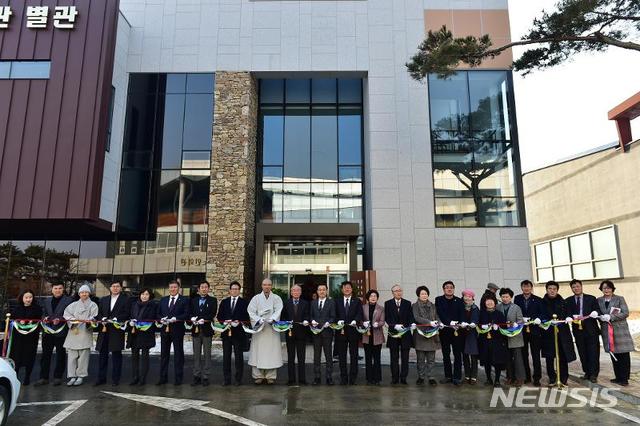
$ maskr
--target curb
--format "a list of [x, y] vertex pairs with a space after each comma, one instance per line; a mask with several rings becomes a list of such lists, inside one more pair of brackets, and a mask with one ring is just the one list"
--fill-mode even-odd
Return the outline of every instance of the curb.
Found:
[[640, 405], [640, 397], [632, 394], [623, 392], [620, 389], [622, 388], [613, 388], [609, 387], [596, 383], [595, 384], [591, 382], [586, 380], [582, 380], [579, 375], [574, 374], [570, 373], [569, 375], [572, 380], [581, 384], [591, 389], [608, 389], [609, 394], [619, 399], [635, 405]]

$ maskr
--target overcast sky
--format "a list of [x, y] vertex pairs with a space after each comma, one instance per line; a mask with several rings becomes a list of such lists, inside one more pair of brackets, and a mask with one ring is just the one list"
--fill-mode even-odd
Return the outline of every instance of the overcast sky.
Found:
[[[580, 53], [569, 63], [544, 71], [537, 71], [523, 78], [520, 74], [514, 73], [514, 81], [522, 168], [524, 172], [552, 163], [558, 160], [617, 140], [617, 132], [614, 122], [607, 120], [608, 111], [627, 98], [640, 91], [640, 53], [611, 47], [606, 53]], [[551, 10], [557, 0], [509, 0], [512, 40], [518, 40], [530, 28], [534, 17], [543, 9]], [[640, 117], [631, 123], [634, 139], [640, 138]]]

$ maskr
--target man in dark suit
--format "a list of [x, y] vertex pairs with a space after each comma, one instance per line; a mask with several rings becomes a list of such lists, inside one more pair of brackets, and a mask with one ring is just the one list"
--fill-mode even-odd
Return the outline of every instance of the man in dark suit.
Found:
[[[363, 322], [363, 314], [362, 305], [358, 299], [353, 296], [353, 291], [351, 281], [344, 281], [341, 285], [343, 296], [336, 304], [336, 319], [340, 325], [345, 326], [342, 330], [335, 333], [335, 344], [338, 353], [341, 377], [341, 385], [355, 385], [358, 372], [358, 345], [363, 336], [352, 326]], [[347, 372], [347, 352], [349, 353], [350, 367], [349, 372]]]
[[325, 373], [327, 385], [333, 385], [332, 373], [333, 369], [332, 349], [333, 331], [328, 325], [335, 322], [335, 302], [327, 297], [327, 284], [319, 284], [316, 291], [318, 298], [312, 302], [310, 311], [311, 323], [314, 327], [324, 327], [321, 332], [313, 335], [314, 353], [314, 378], [313, 385], [320, 385], [321, 369], [321, 356], [324, 351], [326, 369]]
[[210, 284], [205, 280], [200, 283], [197, 296], [191, 299], [191, 310], [192, 336], [194, 359], [193, 376], [194, 374], [193, 386], [199, 385], [208, 386], [211, 363], [211, 356], [213, 331], [211, 324], [217, 312], [217, 298], [209, 296]]
[[189, 298], [180, 294], [180, 283], [175, 280], [169, 282], [168, 287], [169, 295], [162, 298], [159, 303], [158, 310], [158, 315], [163, 325], [161, 329], [161, 357], [160, 378], [157, 385], [165, 385], [168, 381], [168, 371], [171, 348], [173, 344], [174, 354], [174, 385], [181, 385], [183, 380], [184, 360], [184, 351], [183, 344], [185, 332], [184, 321], [189, 319], [190, 313], [190, 302]]
[[408, 375], [409, 352], [413, 342], [411, 330], [407, 332], [401, 337], [392, 337], [400, 330], [404, 328], [410, 327], [414, 324], [414, 320], [411, 302], [402, 298], [403, 292], [401, 287], [396, 284], [391, 289], [393, 298], [385, 302], [385, 320], [388, 326], [387, 346], [390, 350], [390, 360], [392, 376], [392, 384], [407, 384], [406, 380]]
[[40, 366], [40, 379], [36, 382], [36, 386], [48, 384], [49, 380], [51, 361], [54, 347], [56, 351], [56, 360], [53, 378], [53, 386], [60, 386], [66, 366], [66, 352], [64, 345], [68, 330], [64, 322], [59, 321], [64, 319], [63, 314], [66, 307], [73, 302], [73, 298], [64, 295], [64, 285], [61, 283], [52, 283], [52, 297], [46, 298], [43, 305], [44, 310], [45, 320], [51, 321], [47, 325], [54, 329], [64, 328], [58, 334], [51, 334], [44, 332], [42, 338], [42, 354]]
[[[522, 348], [522, 357], [524, 362], [525, 374], [525, 384], [533, 382], [534, 386], [540, 386], [540, 380], [542, 376], [541, 362], [542, 336], [540, 327], [531, 324], [522, 334], [524, 337], [524, 345]], [[520, 307], [524, 318], [528, 318], [532, 320], [543, 317], [543, 313], [542, 298], [533, 294], [533, 283], [529, 280], [523, 280], [521, 283], [522, 294], [516, 295], [513, 302]], [[529, 362], [529, 349], [531, 352], [531, 356], [533, 367], [533, 375]]]
[[[597, 319], [593, 318], [587, 318], [578, 323], [573, 323], [572, 326], [573, 335], [584, 374], [581, 379], [589, 380], [593, 383], [597, 383], [597, 379], [599, 372], [600, 350], [600, 345], [599, 341], [600, 331], [599, 325]], [[588, 316], [594, 311], [600, 315], [600, 309], [597, 301], [594, 296], [583, 293], [582, 284], [581, 280], [573, 279], [570, 284], [574, 296], [565, 299], [566, 310], [568, 315], [574, 318]]]
[[300, 385], [307, 385], [305, 374], [305, 365], [306, 343], [308, 335], [308, 326], [310, 315], [310, 307], [309, 302], [301, 298], [302, 289], [300, 285], [294, 284], [291, 288], [291, 298], [285, 302], [281, 315], [281, 321], [293, 321], [293, 326], [289, 333], [287, 333], [286, 340], [288, 359], [288, 385], [296, 385], [296, 366], [295, 361], [297, 353], [298, 365], [298, 379], [297, 383]]
[[[122, 351], [125, 345], [125, 334], [123, 330], [117, 328], [112, 324], [103, 323], [99, 330], [96, 348], [99, 352], [99, 366], [98, 379], [94, 386], [99, 386], [105, 384], [107, 380], [109, 354], [111, 351], [112, 363], [112, 383], [115, 387], [119, 384], [122, 368]], [[98, 306], [99, 310], [98, 317], [104, 322], [108, 320], [113, 320], [119, 323], [129, 320], [129, 308], [128, 297], [122, 293], [122, 287], [120, 281], [114, 281], [110, 287], [110, 295], [102, 297], [99, 301]]]
[[231, 366], [232, 351], [235, 359], [235, 383], [238, 387], [242, 382], [244, 365], [243, 354], [246, 344], [247, 336], [241, 324], [249, 322], [249, 315], [247, 311], [248, 306], [248, 302], [240, 296], [241, 285], [236, 281], [232, 281], [229, 286], [229, 296], [222, 301], [217, 316], [218, 322], [231, 325], [230, 329], [222, 333], [223, 353], [223, 364], [224, 386], [230, 386], [232, 374]]
[[[440, 383], [452, 383], [458, 387], [462, 382], [461, 380], [462, 372], [462, 352], [464, 348], [464, 338], [462, 333], [458, 333], [453, 328], [447, 327], [441, 329], [439, 334], [442, 348], [445, 377]], [[452, 281], [445, 281], [442, 286], [444, 295], [436, 297], [435, 302], [438, 318], [443, 324], [448, 326], [452, 324], [459, 323], [464, 320], [464, 303], [461, 298], [454, 295], [455, 285]], [[454, 357], [453, 368], [453, 375], [450, 356], [452, 350]]]

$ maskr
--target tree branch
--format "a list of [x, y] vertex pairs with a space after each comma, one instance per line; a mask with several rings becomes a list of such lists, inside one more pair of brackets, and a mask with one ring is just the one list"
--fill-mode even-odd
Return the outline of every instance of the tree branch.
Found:
[[610, 44], [619, 47], [627, 49], [640, 51], [640, 44], [618, 40], [600, 33], [595, 33], [592, 35], [582, 36], [547, 37], [531, 40], [521, 40], [509, 43], [500, 47], [486, 51], [485, 56], [496, 56], [509, 48], [534, 44], [551, 43], [559, 43], [565, 41], [588, 42], [598, 42]]

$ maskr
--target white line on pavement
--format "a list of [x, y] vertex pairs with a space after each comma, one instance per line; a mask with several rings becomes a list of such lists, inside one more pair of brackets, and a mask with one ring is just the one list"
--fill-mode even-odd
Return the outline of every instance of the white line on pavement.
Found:
[[52, 418], [46, 422], [41, 426], [55, 426], [61, 422], [78, 409], [89, 400], [76, 400], [74, 401], [53, 401], [35, 402], [19, 403], [15, 405], [19, 407], [30, 406], [39, 406], [62, 405], [69, 405], [66, 407]]

